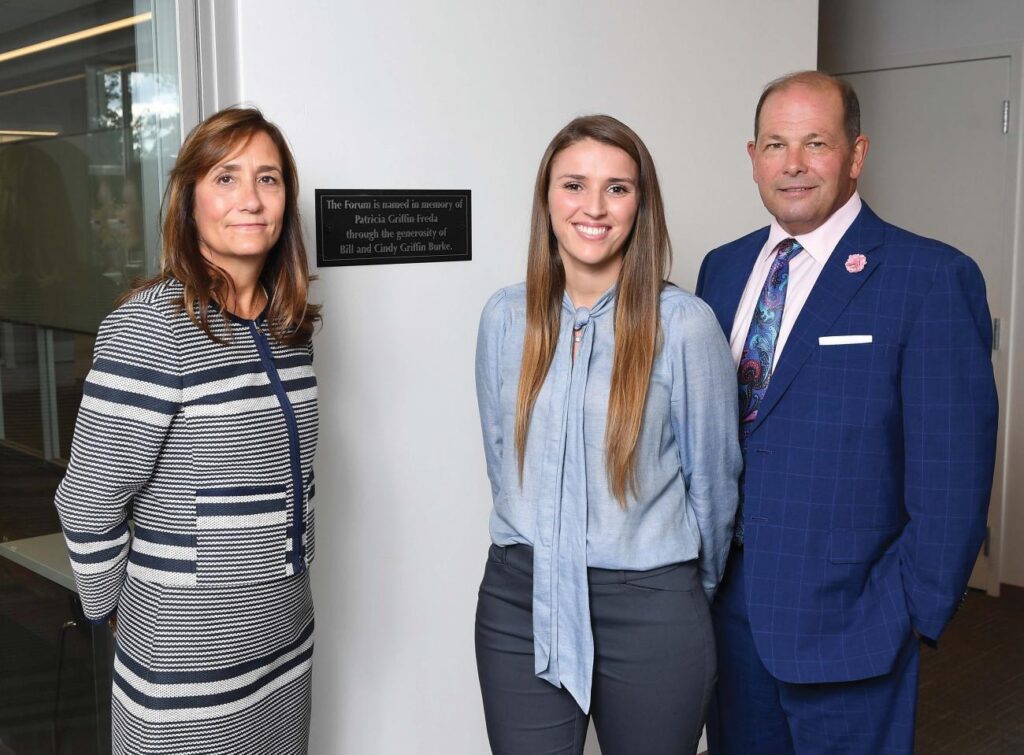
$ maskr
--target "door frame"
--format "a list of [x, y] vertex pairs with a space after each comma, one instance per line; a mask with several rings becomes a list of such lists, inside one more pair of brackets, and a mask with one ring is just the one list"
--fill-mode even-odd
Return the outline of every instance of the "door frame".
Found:
[[1024, 228], [1024, 205], [1022, 201], [1024, 182], [1024, 167], [1019, 159], [1024, 149], [1024, 131], [1021, 127], [1021, 114], [1024, 107], [1024, 79], [1022, 75], [1023, 43], [999, 43], [946, 50], [924, 51], [851, 60], [840, 70], [830, 72], [838, 76], [1002, 58], [1009, 58], [1009, 84], [1010, 108], [1007, 138], [1007, 156], [1016, 171], [1007, 171], [1004, 190], [1009, 202], [1004, 223], [1004, 237], [1010, 241], [1012, 277], [1008, 310], [1002, 330], [1000, 350], [1007, 350], [1007, 370], [1003, 402], [999, 409], [999, 438], [993, 483], [993, 493], [990, 513], [989, 572], [986, 593], [998, 597], [1004, 571], [1003, 556], [1011, 547], [1024, 552], [1024, 523], [1017, 527], [1020, 533], [1017, 544], [1006, 542], [1008, 509], [1014, 502], [1009, 495], [1012, 490], [1021, 491], [1016, 502], [1020, 512], [1019, 516], [1024, 518], [1024, 464], [1007, 464], [1006, 459], [1024, 458], [1024, 401], [1020, 391], [1024, 386], [1024, 343], [1009, 337], [1024, 332], [1024, 276], [1021, 251]]
[[181, 90], [181, 121], [183, 138], [197, 124], [220, 109], [231, 105], [242, 104], [238, 72], [239, 49], [238, 44], [239, 12], [238, 0], [174, 0], [178, 23], [178, 45], [179, 79]]

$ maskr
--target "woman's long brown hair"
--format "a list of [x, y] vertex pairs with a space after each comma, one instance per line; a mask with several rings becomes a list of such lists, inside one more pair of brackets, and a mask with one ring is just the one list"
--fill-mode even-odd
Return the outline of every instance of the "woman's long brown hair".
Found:
[[193, 218], [196, 185], [208, 172], [259, 133], [267, 134], [280, 153], [285, 191], [285, 209], [280, 237], [268, 256], [260, 278], [269, 298], [267, 324], [274, 339], [289, 346], [307, 343], [320, 316], [320, 307], [308, 302], [310, 276], [298, 209], [298, 177], [294, 159], [282, 132], [255, 108], [230, 107], [212, 115], [194, 128], [183, 144], [165, 190], [162, 217], [161, 272], [154, 277], [139, 283], [122, 297], [122, 301], [165, 280], [177, 279], [184, 287], [182, 306], [189, 316], [212, 340], [220, 340], [211, 329], [209, 314], [211, 302], [220, 303], [222, 317], [227, 318], [225, 303], [233, 299], [234, 287], [229, 275], [202, 255], [196, 226]]
[[639, 203], [633, 228], [625, 243], [622, 268], [619, 274], [615, 315], [615, 345], [605, 438], [607, 468], [611, 492], [625, 509], [627, 493], [636, 490], [634, 454], [640, 433], [652, 366], [659, 343], [659, 296], [671, 264], [671, 248], [662, 200], [653, 160], [640, 138], [626, 125], [608, 115], [591, 115], [574, 119], [556, 134], [543, 155], [535, 184], [526, 285], [527, 318], [515, 419], [515, 438], [520, 474], [523, 468], [528, 433], [532, 411], [556, 352], [565, 282], [565, 273], [550, 220], [548, 197], [553, 159], [560, 151], [587, 138], [624, 150], [638, 166]]

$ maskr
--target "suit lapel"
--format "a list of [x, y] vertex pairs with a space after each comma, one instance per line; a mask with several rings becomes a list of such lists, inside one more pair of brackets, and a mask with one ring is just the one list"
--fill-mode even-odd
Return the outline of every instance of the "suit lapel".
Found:
[[[865, 203], [857, 218], [840, 241], [826, 263], [795, 323], [776, 366], [750, 432], [755, 431], [775, 406], [817, 345], [818, 336], [824, 335], [860, 288], [880, 265], [884, 250], [878, 249], [884, 239], [884, 225]], [[845, 269], [846, 258], [853, 254], [863, 254], [866, 258], [866, 266], [860, 272], [852, 273]]]
[[728, 260], [726, 269], [722, 272], [723, 278], [720, 285], [716, 285], [713, 290], [718, 295], [708, 302], [715, 313], [727, 340], [729, 340], [739, 302], [758, 255], [767, 239], [769, 231], [768, 227], [755, 234], [747, 247], [736, 251], [734, 260]]

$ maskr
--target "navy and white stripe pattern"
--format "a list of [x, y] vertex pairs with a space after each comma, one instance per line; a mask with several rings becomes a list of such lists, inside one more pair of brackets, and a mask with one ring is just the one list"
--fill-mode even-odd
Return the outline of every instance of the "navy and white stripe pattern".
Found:
[[313, 643], [313, 614], [307, 573], [253, 585], [241, 589], [235, 585], [180, 589], [127, 577], [118, 611], [118, 643], [114, 664], [112, 711], [114, 752], [136, 755], [194, 755], [198, 753], [305, 753], [307, 749]]
[[[309, 346], [289, 347], [274, 342], [262, 320], [223, 319], [211, 312], [211, 324], [224, 344], [209, 339], [180, 308], [182, 286], [171, 280], [139, 294], [106, 318], [97, 337], [93, 367], [86, 380], [67, 473], [55, 498], [86, 616], [98, 622], [118, 610], [119, 624], [114, 700], [122, 708], [115, 720], [144, 722], [146, 730], [170, 722], [219, 721], [294, 687], [308, 701], [308, 678], [312, 639], [312, 606], [270, 606], [271, 613], [300, 611], [273, 647], [263, 647], [241, 658], [209, 649], [219, 642], [226, 648], [252, 646], [252, 627], [238, 621], [211, 631], [207, 612], [232, 605], [251, 607], [257, 593], [308, 595], [307, 570], [314, 557], [313, 460], [317, 439], [317, 390]], [[125, 612], [127, 585], [151, 586], [150, 593], [138, 586], [132, 611]], [[175, 595], [175, 616], [167, 614], [160, 603]], [[131, 646], [125, 637], [162, 636]], [[130, 751], [146, 751], [143, 741], [133, 740]], [[206, 600], [213, 593], [223, 594], [216, 603]]]

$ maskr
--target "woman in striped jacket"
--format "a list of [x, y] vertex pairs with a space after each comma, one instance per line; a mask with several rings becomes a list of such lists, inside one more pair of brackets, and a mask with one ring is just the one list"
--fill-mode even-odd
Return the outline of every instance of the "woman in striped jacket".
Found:
[[281, 132], [255, 109], [229, 108], [202, 122], [186, 139], [169, 180], [164, 207], [162, 273], [131, 291], [101, 326], [76, 425], [70, 463], [55, 498], [86, 616], [97, 623], [116, 617], [117, 637], [112, 697], [114, 751], [118, 753], [302, 753], [307, 751], [314, 618], [307, 572], [314, 555], [312, 466], [317, 440], [317, 390], [309, 342], [320, 308], [307, 302], [309, 275], [297, 208], [298, 182], [293, 158]]

